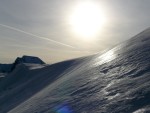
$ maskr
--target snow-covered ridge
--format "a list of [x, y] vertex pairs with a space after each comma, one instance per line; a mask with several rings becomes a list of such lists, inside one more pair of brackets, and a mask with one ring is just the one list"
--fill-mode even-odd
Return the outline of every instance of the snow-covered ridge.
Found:
[[83, 58], [66, 61], [43, 67], [43, 68], [32, 69], [30, 70], [28, 65], [24, 64], [21, 64], [16, 67], [15, 70], [6, 77], [0, 81], [0, 113], [149, 113], [150, 111], [150, 57], [150, 29], [147, 29], [129, 40], [119, 45], [105, 53], [103, 55], [99, 54]]

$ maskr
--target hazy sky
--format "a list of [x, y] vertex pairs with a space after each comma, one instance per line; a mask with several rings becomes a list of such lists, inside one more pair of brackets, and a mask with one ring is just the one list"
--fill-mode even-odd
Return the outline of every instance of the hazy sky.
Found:
[[69, 23], [69, 18], [77, 4], [80, 4], [80, 2], [85, 2], [88, 0], [0, 0], [0, 63], [9, 63], [14, 61], [17, 56], [27, 55], [31, 55], [38, 56], [48, 63], [51, 63], [63, 60], [82, 56], [92, 54], [103, 51], [121, 42], [130, 38], [145, 29], [150, 27], [150, 0], [91, 0], [91, 2], [94, 2], [99, 5], [99, 9], [103, 11], [107, 21], [105, 23], [100, 29], [98, 34], [89, 40], [73, 33], [72, 29]]

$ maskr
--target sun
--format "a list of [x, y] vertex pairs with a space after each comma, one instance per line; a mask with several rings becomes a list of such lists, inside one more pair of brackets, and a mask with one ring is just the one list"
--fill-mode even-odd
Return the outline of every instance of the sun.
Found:
[[85, 2], [78, 4], [74, 9], [70, 17], [70, 23], [74, 32], [79, 35], [87, 38], [90, 38], [94, 36], [98, 33], [105, 21], [105, 18], [103, 14], [104, 14], [100, 8], [96, 3], [90, 2]]

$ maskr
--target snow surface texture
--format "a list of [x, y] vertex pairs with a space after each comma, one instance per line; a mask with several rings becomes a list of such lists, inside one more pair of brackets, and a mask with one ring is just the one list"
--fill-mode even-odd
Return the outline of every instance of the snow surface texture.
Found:
[[91, 56], [58, 63], [48, 66], [42, 66], [35, 69], [30, 66], [26, 64], [22, 64], [18, 65], [14, 71], [5, 77], [0, 82], [0, 113], [66, 113], [150, 113], [150, 59], [150, 29], [148, 29], [129, 40], [119, 45], [102, 55], [99, 54]]

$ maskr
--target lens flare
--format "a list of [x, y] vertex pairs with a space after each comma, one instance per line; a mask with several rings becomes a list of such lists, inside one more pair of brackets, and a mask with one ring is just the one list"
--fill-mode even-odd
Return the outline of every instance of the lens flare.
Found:
[[58, 106], [54, 109], [55, 113], [73, 113], [73, 110], [71, 108], [68, 104], [62, 104]]

